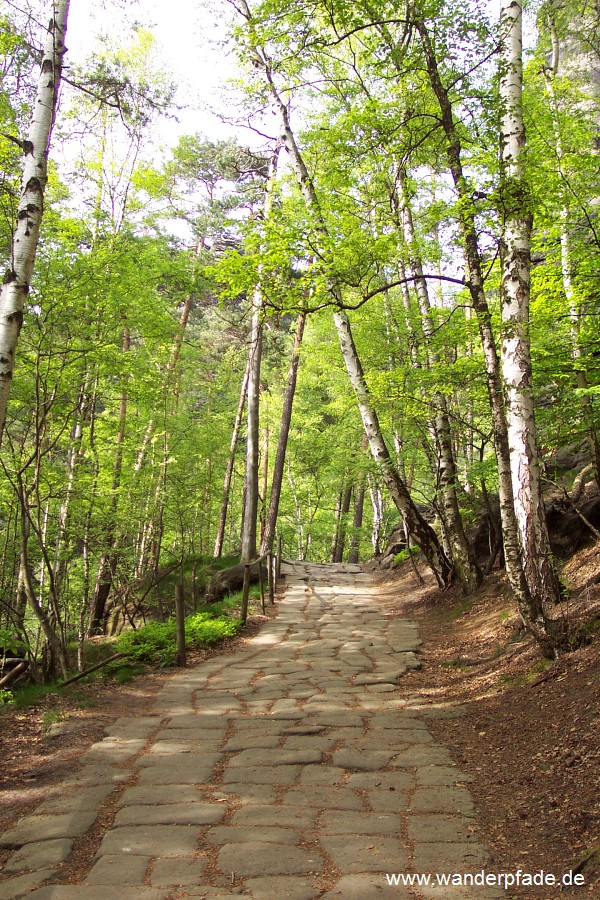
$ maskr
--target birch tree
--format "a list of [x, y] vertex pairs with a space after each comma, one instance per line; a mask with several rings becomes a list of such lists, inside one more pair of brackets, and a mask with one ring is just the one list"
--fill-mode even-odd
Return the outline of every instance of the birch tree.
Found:
[[65, 41], [70, 0], [57, 0], [51, 4], [51, 15], [44, 47], [38, 84], [28, 134], [25, 139], [15, 138], [20, 144], [24, 155], [24, 162], [20, 194], [12, 242], [10, 263], [0, 291], [0, 441], [3, 435], [8, 398], [15, 365], [16, 350], [23, 321], [23, 313], [34, 268], [44, 207], [44, 197], [47, 180], [48, 156], [51, 136], [56, 114], [64, 59], [66, 48]]
[[[507, 419], [514, 506], [521, 544], [523, 567], [531, 595], [531, 624], [542, 636], [550, 630], [547, 609], [560, 599], [560, 586], [551, 558], [543, 500], [535, 421], [529, 331], [529, 313], [532, 213], [525, 168], [525, 134], [522, 103], [522, 9], [518, 0], [503, 0], [500, 21], [502, 48], [500, 80], [501, 124], [501, 198], [503, 214], [502, 235], [502, 371], [506, 395]], [[552, 638], [545, 639], [551, 650]]]

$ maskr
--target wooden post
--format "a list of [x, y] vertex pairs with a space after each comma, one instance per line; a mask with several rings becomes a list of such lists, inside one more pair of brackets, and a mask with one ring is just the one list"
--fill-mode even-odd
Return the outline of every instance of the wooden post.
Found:
[[250, 564], [245, 564], [244, 573], [243, 589], [241, 613], [241, 622], [245, 625], [247, 620], [248, 604], [249, 596], [251, 567]]
[[275, 579], [277, 581], [279, 581], [281, 574], [282, 543], [281, 534], [277, 536], [277, 552], [276, 556]]
[[274, 605], [274, 573], [275, 561], [274, 554], [270, 550], [267, 555], [268, 575], [268, 581], [269, 599], [270, 605]]
[[258, 565], [258, 569], [259, 585], [261, 601], [261, 606], [263, 614], [265, 614], [265, 593], [264, 588], [263, 567], [262, 560], [259, 560]]
[[177, 646], [177, 665], [181, 667], [186, 667], [185, 625], [184, 593], [182, 583], [176, 584], [176, 624]]

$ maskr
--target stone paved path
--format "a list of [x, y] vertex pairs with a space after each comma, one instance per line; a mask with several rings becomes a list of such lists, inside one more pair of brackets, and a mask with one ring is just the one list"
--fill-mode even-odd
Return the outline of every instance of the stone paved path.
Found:
[[[434, 743], [416, 699], [406, 699], [397, 687], [408, 667], [419, 666], [417, 626], [405, 619], [383, 619], [373, 579], [353, 566], [312, 566], [296, 564], [284, 568], [287, 586], [278, 616], [236, 654], [213, 658], [196, 669], [175, 674], [161, 690], [153, 716], [119, 719], [85, 755], [82, 769], [0, 839], [0, 845], [14, 850], [1, 875], [0, 900], [26, 895], [37, 900], [163, 900], [247, 896], [263, 900], [330, 898], [450, 898], [498, 896], [481, 888], [389, 887], [385, 873], [481, 871], [487, 855], [478, 839], [471, 798], [447, 751]], [[105, 804], [117, 810], [80, 885], [60, 883], [60, 864], [70, 856], [74, 843], [88, 832]]]

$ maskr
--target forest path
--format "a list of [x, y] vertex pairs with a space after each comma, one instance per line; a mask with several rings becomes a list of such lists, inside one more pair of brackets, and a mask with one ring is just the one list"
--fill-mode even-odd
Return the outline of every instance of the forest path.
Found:
[[447, 751], [433, 742], [417, 697], [401, 694], [402, 674], [419, 663], [417, 625], [399, 616], [387, 616], [380, 586], [358, 567], [285, 563], [286, 586], [277, 617], [233, 654], [211, 658], [198, 667], [173, 674], [158, 696], [153, 716], [119, 718], [82, 758], [83, 768], [60, 786], [34, 812], [1, 837], [0, 845], [14, 850], [1, 875], [0, 900], [26, 895], [37, 900], [107, 900], [162, 900], [248, 896], [261, 900], [394, 897], [429, 898], [497, 897], [503, 895], [479, 888], [389, 886], [385, 873], [446, 873], [480, 871], [487, 855], [477, 838], [471, 798]]

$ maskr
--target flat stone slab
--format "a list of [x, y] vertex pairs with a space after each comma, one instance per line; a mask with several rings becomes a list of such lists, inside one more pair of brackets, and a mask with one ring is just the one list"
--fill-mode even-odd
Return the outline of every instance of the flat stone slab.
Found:
[[432, 813], [410, 815], [408, 819], [408, 832], [410, 839], [418, 843], [457, 843], [463, 841], [468, 841], [476, 829], [470, 820], [462, 816], [455, 816]]
[[308, 850], [300, 847], [279, 845], [271, 852], [266, 853], [264, 844], [254, 841], [225, 845], [218, 854], [218, 868], [227, 875], [233, 873], [235, 877], [247, 877], [258, 876], [319, 874], [323, 867], [323, 858], [318, 850]]
[[63, 792], [46, 800], [36, 808], [36, 815], [50, 815], [78, 813], [82, 811], [96, 810], [100, 805], [115, 789], [116, 784], [111, 783], [104, 785], [96, 785], [78, 789], [72, 792]]
[[150, 857], [133, 854], [117, 855], [107, 855], [100, 858], [90, 871], [84, 881], [85, 885], [101, 885], [114, 886], [129, 885], [143, 885]]
[[[29, 894], [31, 890], [37, 887], [48, 878], [49, 874], [47, 870], [41, 870], [31, 873], [14, 877], [0, 883], [0, 900], [13, 900], [18, 897]], [[54, 897], [58, 898], [57, 893]]]
[[228, 825], [210, 829], [205, 839], [207, 846], [221, 845], [252, 841], [261, 843], [284, 844], [294, 845], [299, 843], [302, 837], [300, 832], [292, 828], [259, 826], [255, 825]]
[[[36, 900], [107, 900], [106, 886], [102, 885], [62, 885], [58, 884], [44, 887], [37, 890], [27, 896]], [[118, 892], [118, 900], [166, 900], [169, 894], [168, 890], [139, 886], [129, 887], [124, 885]]]
[[[216, 800], [224, 799], [230, 802], [234, 796], [243, 804], [270, 804], [274, 802], [278, 791], [278, 786], [275, 784], [256, 784], [239, 782], [223, 783], [219, 789], [211, 790], [211, 797]], [[234, 770], [237, 772], [241, 772], [245, 770]]]
[[202, 883], [206, 867], [206, 861], [201, 858], [168, 858], [155, 860], [150, 878], [151, 884], [156, 887], [198, 885]]
[[282, 828], [290, 827], [305, 830], [312, 830], [316, 821], [317, 811], [306, 808], [298, 808], [270, 805], [265, 806], [248, 806], [235, 811], [230, 822], [235, 825], [250, 825], [256, 827], [267, 826], [278, 826]]
[[64, 839], [45, 840], [26, 844], [6, 862], [2, 870], [3, 874], [15, 874], [52, 867], [56, 866], [68, 858], [72, 850], [73, 840], [64, 838]]
[[18, 822], [16, 826], [0, 836], [0, 847], [11, 848], [19, 848], [24, 844], [55, 839], [79, 837], [86, 833], [96, 820], [97, 813], [94, 809], [62, 815], [34, 815], [25, 817]]
[[308, 747], [304, 750], [284, 750], [265, 751], [258, 749], [249, 749], [235, 755], [228, 762], [228, 767], [250, 767], [304, 765], [318, 764], [322, 761], [323, 755], [321, 751]]
[[226, 814], [225, 804], [190, 803], [175, 803], [156, 805], [143, 804], [123, 807], [117, 814], [115, 818], [115, 826], [135, 825], [212, 825], [220, 823]]
[[153, 825], [149, 826], [128, 826], [112, 828], [105, 835], [102, 841], [98, 852], [99, 856], [109, 855], [130, 854], [155, 857], [174, 857], [194, 854], [198, 848], [198, 830], [197, 826], [179, 825]]
[[[169, 760], [158, 762], [159, 758], [152, 764], [144, 767], [138, 779], [138, 785], [151, 785], [186, 784], [195, 784], [210, 783], [214, 773], [216, 763], [205, 759], [195, 759], [188, 756], [178, 758], [176, 766]], [[219, 755], [214, 755], [215, 760], [221, 759]]]
[[168, 785], [137, 785], [126, 789], [119, 799], [120, 806], [131, 805], [155, 805], [177, 803], [194, 803], [203, 800], [199, 789], [194, 784], [170, 784]]
[[367, 813], [340, 811], [333, 810], [324, 812], [320, 821], [321, 832], [326, 835], [347, 834], [365, 834], [369, 835], [396, 834], [402, 829], [403, 822], [400, 816], [392, 813]]
[[355, 676], [353, 680], [354, 684], [367, 686], [371, 685], [386, 684], [395, 685], [408, 669], [405, 665], [390, 672], [380, 672], [360, 674]]
[[256, 785], [263, 784], [292, 785], [296, 780], [300, 770], [298, 766], [287, 765], [267, 766], [255, 769], [251, 768], [233, 767], [226, 768], [223, 773], [223, 785], [234, 782], [238, 782]]
[[[488, 859], [488, 855], [483, 845], [474, 840], [470, 843], [460, 841], [440, 843], [433, 842], [418, 844], [415, 849], [411, 865], [411, 870], [417, 872], [448, 872], [475, 871], [485, 865]], [[394, 871], [401, 871], [398, 865]]]
[[261, 900], [310, 900], [314, 900], [322, 895], [315, 879], [295, 876], [274, 876], [276, 877], [249, 878], [245, 883], [247, 889], [251, 892], [252, 896]]
[[324, 786], [308, 785], [301, 788], [292, 788], [286, 792], [282, 800], [283, 804], [298, 807], [307, 807], [311, 809], [334, 810], [349, 810], [366, 811], [366, 804], [362, 797], [342, 786], [327, 790]]
[[397, 871], [402, 871], [408, 862], [408, 853], [399, 839], [390, 836], [372, 835], [355, 835], [346, 834], [322, 837], [320, 842], [326, 852], [342, 873], [361, 873], [368, 872], [381, 873]]
[[454, 786], [438, 785], [434, 787], [419, 787], [411, 797], [411, 811], [422, 813], [458, 813], [468, 816], [474, 816], [474, 805], [470, 795], [466, 789]]
[[341, 877], [332, 890], [321, 895], [321, 900], [371, 900], [381, 900], [385, 897], [393, 897], [402, 900], [412, 900], [416, 896], [407, 889], [401, 886], [390, 888], [384, 875], [368, 874], [354, 874]]
[[349, 770], [375, 771], [386, 767], [392, 758], [393, 752], [356, 748], [358, 749], [341, 749], [333, 753], [332, 757], [333, 765]]

